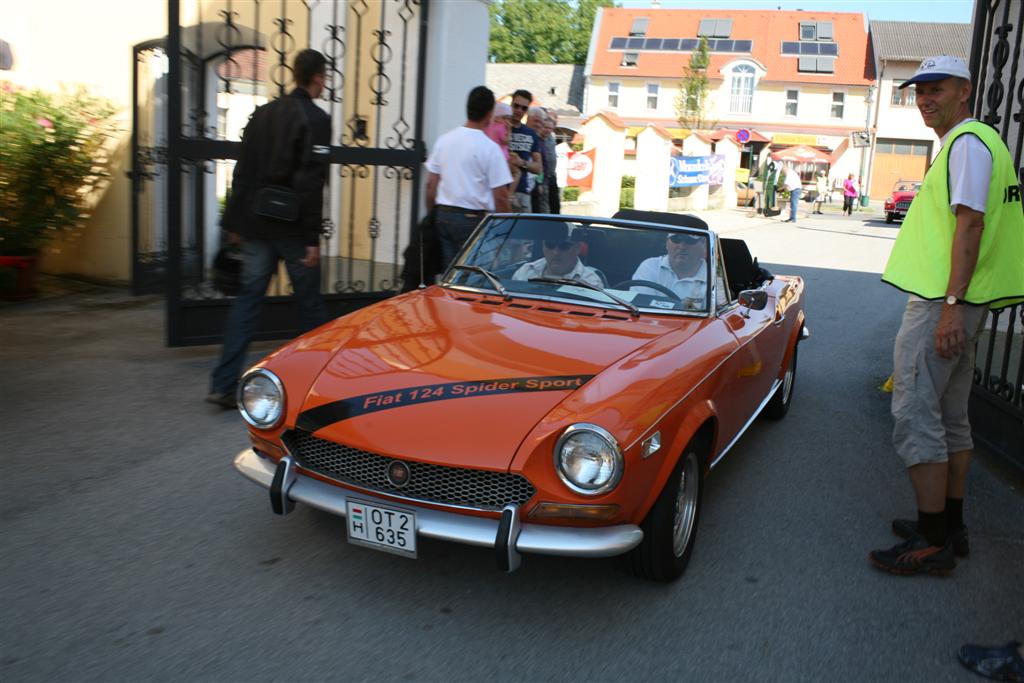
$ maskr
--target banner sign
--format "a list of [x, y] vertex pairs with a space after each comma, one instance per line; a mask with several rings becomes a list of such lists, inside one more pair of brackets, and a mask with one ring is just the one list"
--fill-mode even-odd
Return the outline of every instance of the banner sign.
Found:
[[670, 159], [670, 188], [706, 185], [722, 185], [724, 180], [724, 155], [712, 155], [708, 156], [686, 156], [674, 157]]
[[567, 177], [567, 186], [579, 187], [588, 189], [592, 187], [594, 168], [596, 156], [596, 149], [592, 149], [584, 152], [575, 152], [570, 154], [568, 158]]

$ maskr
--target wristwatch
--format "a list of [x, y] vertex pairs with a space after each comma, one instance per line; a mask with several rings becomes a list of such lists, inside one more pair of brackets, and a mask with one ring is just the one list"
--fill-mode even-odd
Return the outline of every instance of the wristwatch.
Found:
[[945, 299], [945, 304], [952, 306], [965, 303], [964, 301], [960, 299], [953, 295], [948, 295]]

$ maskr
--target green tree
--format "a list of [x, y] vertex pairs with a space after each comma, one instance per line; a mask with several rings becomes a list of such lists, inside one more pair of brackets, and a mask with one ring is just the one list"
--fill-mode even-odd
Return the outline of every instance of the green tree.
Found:
[[682, 126], [691, 129], [705, 129], [712, 126], [706, 118], [709, 95], [709, 80], [707, 74], [707, 68], [709, 64], [709, 52], [707, 38], [701, 36], [698, 45], [691, 55], [688, 65], [684, 67], [675, 104], [677, 118]]
[[585, 64], [597, 8], [614, 6], [614, 0], [495, 0], [489, 5], [490, 23], [490, 38], [489, 53], [491, 62]]

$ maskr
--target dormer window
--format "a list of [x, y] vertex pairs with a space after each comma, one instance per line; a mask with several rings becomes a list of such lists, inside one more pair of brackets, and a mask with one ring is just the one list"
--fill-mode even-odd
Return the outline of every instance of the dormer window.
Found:
[[624, 67], [636, 67], [638, 60], [638, 53], [634, 52], [624, 52], [620, 65]]
[[647, 17], [638, 17], [633, 20], [629, 34], [630, 37], [642, 37], [646, 36], [649, 20]]

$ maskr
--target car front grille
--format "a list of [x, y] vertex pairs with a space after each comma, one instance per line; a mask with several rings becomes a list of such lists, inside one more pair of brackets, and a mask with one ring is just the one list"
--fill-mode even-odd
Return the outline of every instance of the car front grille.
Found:
[[315, 437], [307, 432], [296, 430], [285, 435], [285, 441], [299, 466], [340, 482], [371, 490], [420, 501], [499, 512], [507, 504], [521, 506], [534, 495], [535, 489], [525, 477], [516, 474], [437, 465], [403, 460], [410, 470], [409, 481], [400, 488], [391, 484], [387, 476], [388, 466], [397, 459], [365, 451]]
[[896, 208], [900, 210], [904, 210], [904, 211], [909, 209], [912, 201], [901, 201], [896, 203]]

